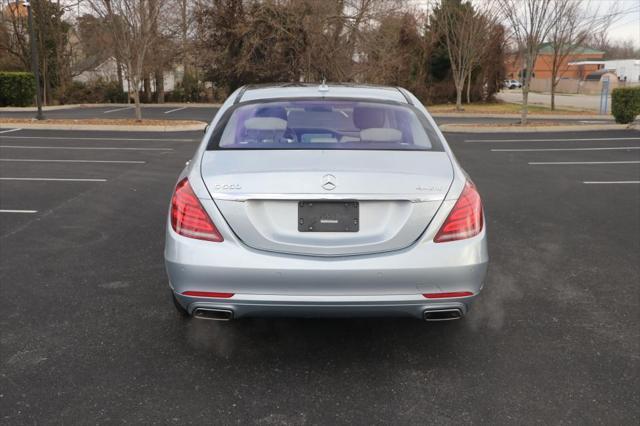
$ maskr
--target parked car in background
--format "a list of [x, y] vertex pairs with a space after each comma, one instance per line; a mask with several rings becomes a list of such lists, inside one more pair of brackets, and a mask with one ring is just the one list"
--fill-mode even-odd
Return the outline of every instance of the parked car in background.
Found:
[[481, 200], [477, 188], [457, 162], [433, 119], [417, 98], [402, 88], [347, 85], [284, 84], [243, 87], [232, 94], [218, 111], [195, 154], [178, 179], [171, 202], [166, 231], [165, 262], [175, 305], [183, 315], [220, 321], [249, 316], [291, 316], [300, 317], [339, 316], [408, 316], [431, 321], [458, 319], [465, 315], [483, 287], [488, 259], [485, 222]]
[[510, 89], [521, 88], [522, 86], [521, 82], [520, 81], [511, 79], [512, 80], [504, 80], [504, 87]]

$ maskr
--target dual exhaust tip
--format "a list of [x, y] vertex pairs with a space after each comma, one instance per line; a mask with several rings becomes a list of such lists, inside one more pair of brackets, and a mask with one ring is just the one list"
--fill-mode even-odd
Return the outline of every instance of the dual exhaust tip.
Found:
[[[423, 312], [423, 317], [425, 321], [447, 321], [460, 319], [463, 315], [461, 310], [457, 308], [450, 308], [446, 309], [428, 309]], [[193, 317], [199, 319], [218, 321], [228, 321], [233, 319], [233, 311], [226, 309], [202, 308], [196, 308], [193, 313]]]

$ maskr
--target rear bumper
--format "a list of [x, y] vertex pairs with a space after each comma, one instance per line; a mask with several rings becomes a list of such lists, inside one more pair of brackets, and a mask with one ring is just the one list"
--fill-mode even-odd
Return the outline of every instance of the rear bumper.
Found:
[[[179, 303], [192, 314], [196, 308], [232, 310], [234, 318], [254, 316], [323, 317], [369, 317], [392, 316], [422, 318], [426, 309], [459, 309], [462, 316], [466, 314], [472, 301], [481, 291], [486, 273], [488, 259], [485, 229], [476, 237], [465, 240], [436, 244], [429, 235], [404, 250], [368, 255], [336, 257], [318, 257], [280, 254], [251, 249], [235, 238], [233, 234], [225, 232], [225, 242], [213, 243], [178, 236], [168, 225], [165, 252], [165, 263], [170, 285]], [[185, 291], [223, 292], [234, 294], [231, 298], [212, 298], [184, 296]], [[423, 293], [472, 292], [473, 296], [445, 299], [426, 299]]]
[[233, 319], [248, 317], [333, 317], [339, 318], [360, 317], [410, 317], [423, 320], [425, 311], [459, 310], [461, 317], [466, 314], [472, 301], [476, 296], [433, 302], [426, 299], [420, 295], [411, 296], [353, 297], [284, 297], [280, 295], [250, 295], [236, 294], [230, 299], [211, 299], [192, 297], [176, 294], [178, 301], [193, 315], [197, 309], [209, 309], [231, 311]]

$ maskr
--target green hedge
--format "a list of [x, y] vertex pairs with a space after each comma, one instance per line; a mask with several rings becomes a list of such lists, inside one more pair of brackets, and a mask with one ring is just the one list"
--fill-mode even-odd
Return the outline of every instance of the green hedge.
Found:
[[625, 124], [633, 122], [638, 115], [640, 115], [640, 87], [634, 87], [630, 88], [617, 88], [612, 91], [612, 113], [617, 123]]
[[0, 72], [0, 106], [26, 106], [32, 104], [36, 92], [35, 79], [32, 73], [22, 72]]

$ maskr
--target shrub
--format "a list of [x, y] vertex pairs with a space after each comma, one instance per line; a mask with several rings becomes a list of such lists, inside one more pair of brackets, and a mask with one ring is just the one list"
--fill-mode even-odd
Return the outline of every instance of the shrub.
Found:
[[35, 79], [32, 73], [22, 72], [0, 72], [0, 106], [23, 106], [32, 105], [36, 90]]
[[107, 81], [99, 79], [95, 81], [87, 83], [73, 81], [66, 89], [64, 94], [60, 99], [63, 104], [98, 103], [122, 103], [126, 102], [126, 94], [121, 90], [118, 81]]
[[617, 88], [612, 91], [612, 113], [617, 123], [625, 124], [633, 122], [640, 113], [640, 87], [632, 87], [630, 88]]

